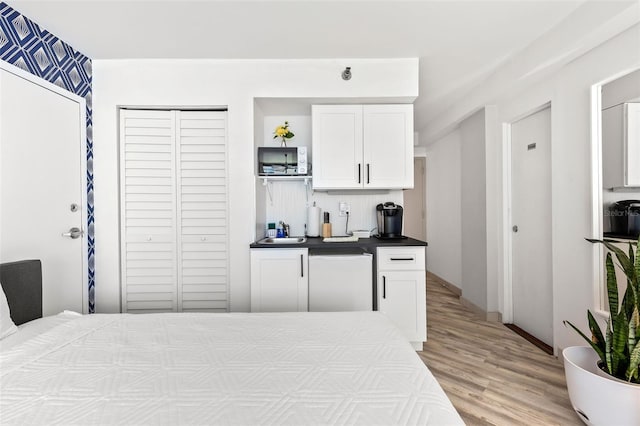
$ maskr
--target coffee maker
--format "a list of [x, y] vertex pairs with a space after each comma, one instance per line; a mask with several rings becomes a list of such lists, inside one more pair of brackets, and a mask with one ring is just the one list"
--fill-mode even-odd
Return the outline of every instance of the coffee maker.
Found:
[[386, 202], [383, 204], [378, 204], [376, 207], [378, 234], [376, 237], [383, 239], [392, 239], [407, 238], [402, 235], [403, 207], [392, 202]]

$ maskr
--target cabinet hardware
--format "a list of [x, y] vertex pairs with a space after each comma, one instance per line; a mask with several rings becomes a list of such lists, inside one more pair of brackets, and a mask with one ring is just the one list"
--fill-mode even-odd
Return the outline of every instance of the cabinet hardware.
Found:
[[371, 183], [370, 182], [370, 165], [371, 164], [367, 163], [367, 184]]
[[408, 257], [404, 258], [390, 258], [391, 261], [412, 261], [415, 259], [412, 257]]
[[304, 269], [303, 260], [303, 256], [301, 253], [300, 258], [301, 273], [301, 277], [304, 277]]
[[383, 299], [386, 299], [386, 278], [387, 277], [383, 276]]
[[358, 163], [358, 182], [360, 185], [361, 181], [361, 163]]

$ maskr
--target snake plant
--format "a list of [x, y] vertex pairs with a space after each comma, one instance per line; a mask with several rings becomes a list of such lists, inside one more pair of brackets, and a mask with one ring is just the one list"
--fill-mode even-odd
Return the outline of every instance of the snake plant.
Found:
[[[640, 358], [640, 253], [636, 247], [640, 247], [640, 236], [638, 242], [630, 243], [628, 254], [607, 240], [587, 240], [593, 243], [602, 243], [609, 251], [606, 257], [606, 281], [610, 315], [606, 324], [606, 329], [604, 334], [591, 312], [587, 310], [588, 324], [592, 335], [590, 339], [569, 321], [564, 321], [583, 337], [596, 352], [601, 360], [601, 368], [609, 374], [619, 379], [632, 383], [640, 383], [639, 373]], [[612, 252], [618, 261], [618, 266], [623, 270], [627, 281], [627, 286], [621, 303], [618, 296], [618, 285], [613, 261]]]

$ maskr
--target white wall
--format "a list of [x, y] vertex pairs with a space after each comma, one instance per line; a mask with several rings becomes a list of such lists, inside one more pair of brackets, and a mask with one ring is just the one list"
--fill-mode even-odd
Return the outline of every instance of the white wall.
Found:
[[552, 253], [554, 312], [554, 345], [560, 348], [583, 343], [577, 334], [563, 326], [562, 321], [567, 319], [587, 331], [586, 310], [593, 309], [599, 304], [594, 295], [594, 286], [598, 279], [594, 274], [593, 263], [594, 246], [584, 241], [584, 237], [592, 237], [592, 219], [596, 212], [592, 211], [591, 128], [591, 87], [617, 74], [640, 66], [640, 25], [636, 25], [599, 46], [567, 65], [550, 78], [519, 93], [495, 102], [499, 109], [501, 122], [511, 122], [526, 113], [550, 101], [552, 108], [552, 161]]
[[[254, 137], [254, 97], [275, 98], [392, 98], [412, 102], [418, 94], [418, 59], [369, 60], [361, 59], [344, 60], [297, 60], [265, 61], [243, 60], [232, 61], [210, 60], [93, 60], [93, 111], [96, 241], [96, 311], [101, 312], [117, 312], [120, 308], [118, 221], [118, 125], [117, 107], [122, 106], [228, 106], [229, 221], [230, 295], [231, 311], [245, 311], [249, 309], [249, 245], [255, 238], [255, 218]], [[345, 83], [339, 75], [345, 66], [351, 66], [358, 76]]]
[[461, 142], [461, 205], [462, 219], [461, 223], [462, 235], [462, 296], [485, 311], [487, 310], [487, 241], [486, 224], [487, 220], [486, 209], [486, 153], [485, 112], [484, 108], [462, 122], [460, 126]]
[[[505, 123], [510, 123], [545, 104], [551, 102], [552, 174], [552, 253], [554, 316], [554, 345], [558, 348], [584, 344], [581, 338], [561, 323], [567, 319], [587, 331], [586, 311], [600, 306], [594, 288], [599, 280], [594, 271], [594, 246], [585, 241], [584, 237], [592, 237], [592, 224], [594, 215], [591, 161], [591, 86], [640, 67], [640, 27], [637, 23], [549, 74], [543, 79], [523, 84], [519, 74], [512, 72], [516, 69], [523, 70], [532, 64], [527, 56], [514, 58], [503, 72], [499, 71], [481, 86], [477, 88], [443, 117], [443, 128], [447, 128], [457, 112], [459, 124], [468, 116], [468, 111], [477, 109], [489, 104], [496, 108], [495, 120], [484, 124], [494, 129]], [[499, 178], [495, 188], [487, 175], [487, 200], [501, 198], [503, 178]], [[498, 215], [486, 219], [493, 224], [500, 240], [509, 219]], [[504, 279], [501, 263], [505, 254], [501, 252], [496, 260], [497, 265], [487, 265], [500, 271], [499, 281]], [[438, 134], [438, 128], [420, 134], [428, 141], [430, 134]], [[490, 155], [502, 158], [502, 148]], [[499, 309], [504, 309], [498, 296]], [[493, 208], [487, 204], [487, 213]], [[548, 45], [552, 40], [542, 40]], [[463, 243], [468, 237], [463, 233]], [[431, 228], [441, 225], [432, 223]]]
[[427, 258], [427, 269], [431, 272], [460, 288], [462, 287], [462, 280], [461, 245], [462, 241], [461, 226], [461, 137], [460, 130], [456, 129], [436, 142], [427, 146], [425, 150], [426, 154], [427, 232], [428, 237]]

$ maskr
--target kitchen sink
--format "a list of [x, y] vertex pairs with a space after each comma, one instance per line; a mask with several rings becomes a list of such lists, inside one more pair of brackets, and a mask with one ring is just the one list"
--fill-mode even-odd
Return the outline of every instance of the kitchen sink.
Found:
[[300, 244], [306, 242], [306, 237], [279, 237], [281, 238], [273, 237], [267, 237], [257, 242], [260, 244]]

